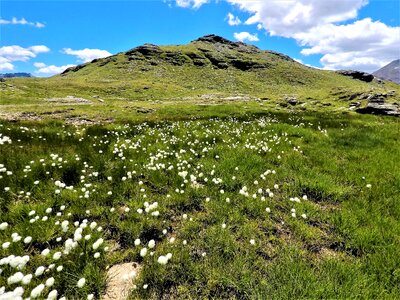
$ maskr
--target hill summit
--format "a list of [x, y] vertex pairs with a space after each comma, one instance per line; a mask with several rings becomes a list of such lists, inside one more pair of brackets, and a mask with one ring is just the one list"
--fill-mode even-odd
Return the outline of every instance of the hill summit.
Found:
[[[121, 54], [130, 62], [140, 65], [139, 61], [146, 62], [151, 66], [157, 66], [164, 63], [175, 66], [185, 66], [210, 67], [216, 69], [226, 69], [231, 68], [243, 71], [248, 71], [258, 69], [266, 69], [272, 65], [267, 61], [275, 56], [277, 58], [296, 63], [293, 59], [283, 54], [272, 51], [264, 51], [253, 45], [249, 45], [242, 42], [234, 42], [220, 36], [210, 34], [199, 38], [184, 46], [161, 46], [150, 44], [146, 44], [139, 46], [117, 55], [102, 59], [94, 59], [91, 63], [99, 63], [99, 66], [103, 66], [111, 62], [116, 62]], [[69, 73], [79, 71], [90, 64], [84, 64], [65, 70], [62, 74], [64, 75]]]

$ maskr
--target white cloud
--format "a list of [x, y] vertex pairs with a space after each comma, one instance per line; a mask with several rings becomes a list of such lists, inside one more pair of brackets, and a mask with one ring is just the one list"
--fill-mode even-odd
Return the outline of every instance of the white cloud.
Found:
[[307, 31], [310, 29], [321, 25], [344, 21], [357, 17], [357, 12], [362, 6], [366, 4], [366, 0], [347, 0], [343, 1], [335, 0], [326, 1], [316, 0], [300, 0], [278, 1], [257, 1], [235, 0], [226, 0], [237, 6], [242, 10], [248, 12], [252, 15], [246, 22], [247, 25], [252, 24], [261, 23], [266, 30], [272, 35], [277, 35], [287, 37], [293, 37], [294, 34]]
[[185, 8], [192, 8], [196, 9], [200, 8], [203, 4], [205, 4], [209, 2], [209, 0], [176, 0], [175, 2], [177, 6]]
[[27, 61], [30, 59], [35, 58], [38, 54], [43, 53], [49, 52], [51, 50], [47, 46], [41, 45], [32, 46], [27, 48], [22, 47], [17, 45], [10, 46], [6, 46], [0, 47], [0, 70], [13, 70], [14, 68], [13, 61]]
[[[251, 15], [244, 23], [248, 25], [257, 24], [257, 29], [263, 28], [271, 35], [294, 38], [304, 49], [300, 52], [304, 55], [322, 55], [321, 62], [325, 69], [341, 69], [345, 68], [356, 69], [371, 72], [399, 57], [400, 33], [400, 27], [391, 27], [379, 21], [374, 21], [368, 18], [353, 22], [349, 22], [356, 17], [360, 8], [367, 4], [367, 0], [347, 0], [343, 1], [337, 0], [324, 1], [318, 0], [262, 1], [226, 0]], [[345, 21], [349, 24], [343, 25], [337, 23]]]
[[240, 19], [238, 18], [240, 17], [235, 16], [231, 13], [228, 13], [227, 18], [226, 16], [226, 20], [227, 20], [229, 25], [232, 26], [240, 25], [242, 23]]
[[246, 41], [255, 42], [259, 41], [259, 37], [258, 39], [257, 34], [254, 35], [249, 33], [250, 32], [242, 32], [238, 33], [234, 33], [234, 38], [237, 40], [242, 42]]
[[47, 66], [46, 64], [42, 63], [34, 63], [34, 66], [38, 68], [39, 69], [35, 71], [35, 73], [42, 74], [53, 75], [61, 73], [65, 70], [70, 67], [72, 67], [76, 66], [71, 64], [60, 66], [51, 65]]
[[46, 26], [42, 23], [38, 22], [30, 22], [28, 21], [24, 18], [19, 19], [19, 20], [15, 17], [14, 16], [11, 20], [1, 19], [0, 20], [0, 25], [28, 25], [33, 26], [38, 28], [42, 28]]
[[340, 69], [353, 68], [371, 72], [376, 70], [399, 57], [400, 53], [399, 47], [400, 43], [400, 27], [391, 27], [379, 21], [373, 21], [368, 18], [345, 25], [339, 25], [329, 24], [314, 28], [308, 32], [295, 35], [295, 37], [301, 45], [310, 47], [302, 50], [301, 53], [305, 55], [322, 54], [321, 63], [328, 69]]
[[111, 53], [105, 50], [95, 49], [90, 49], [86, 48], [81, 50], [73, 50], [70, 48], [64, 48], [62, 52], [69, 55], [73, 55], [77, 57], [81, 62], [88, 62], [94, 59], [98, 58], [102, 58], [113, 55]]
[[14, 69], [13, 63], [12, 65], [9, 60], [3, 57], [0, 57], [0, 71], [6, 70], [10, 71]]
[[34, 62], [34, 66], [37, 68], [43, 68], [47, 65], [45, 64], [40, 62], [36, 62], [35, 64]]
[[26, 61], [37, 56], [37, 54], [49, 52], [50, 50], [47, 46], [41, 45], [33, 46], [26, 48], [21, 47], [17, 45], [12, 45], [14, 46], [6, 46], [0, 47], [0, 57], [6, 58], [10, 61]]

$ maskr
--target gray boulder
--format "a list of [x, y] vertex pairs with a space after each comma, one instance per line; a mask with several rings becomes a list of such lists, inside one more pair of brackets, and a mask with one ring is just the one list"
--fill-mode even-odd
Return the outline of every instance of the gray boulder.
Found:
[[336, 73], [346, 76], [352, 77], [353, 79], [357, 79], [366, 82], [370, 82], [374, 79], [374, 75], [365, 72], [350, 70], [339, 70], [341, 71], [336, 71]]
[[400, 117], [400, 110], [398, 105], [394, 104], [389, 104], [373, 102], [370, 102], [366, 107], [357, 109], [356, 112], [363, 114], [386, 115]]

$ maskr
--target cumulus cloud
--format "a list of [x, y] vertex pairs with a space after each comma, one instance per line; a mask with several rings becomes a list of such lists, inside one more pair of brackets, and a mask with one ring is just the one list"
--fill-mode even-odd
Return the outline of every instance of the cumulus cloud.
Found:
[[60, 66], [51, 65], [47, 66], [46, 64], [42, 63], [38, 62], [40, 63], [34, 63], [35, 68], [39, 68], [34, 72], [40, 74], [53, 75], [61, 73], [65, 70], [70, 67], [74, 67], [76, 65], [71, 64]]
[[12, 65], [9, 60], [3, 57], [0, 57], [0, 71], [4, 71], [5, 70], [10, 71], [14, 69], [13, 63]]
[[328, 69], [340, 69], [353, 68], [371, 72], [376, 70], [391, 61], [399, 58], [400, 53], [399, 49], [400, 41], [400, 27], [391, 27], [379, 21], [373, 21], [368, 18], [345, 25], [339, 25], [329, 24], [314, 28], [307, 32], [294, 35], [296, 39], [302, 46], [309, 46], [300, 52], [304, 55], [322, 54], [321, 63]]
[[365, 0], [328, 1], [314, 0], [268, 1], [226, 0], [230, 3], [251, 14], [251, 17], [244, 23], [249, 24], [255, 24], [260, 23], [272, 35], [277, 35], [287, 37], [293, 37], [294, 33], [305, 32], [314, 27], [327, 24], [349, 20], [357, 16], [357, 11], [368, 2]]
[[1, 19], [0, 20], [0, 25], [28, 25], [33, 26], [38, 28], [42, 28], [46, 26], [42, 23], [38, 22], [32, 22], [28, 21], [24, 18], [18, 19], [15, 17], [14, 16], [11, 20]]
[[185, 8], [192, 8], [196, 9], [199, 8], [204, 4], [208, 3], [210, 1], [208, 0], [176, 0], [175, 2], [177, 6]]
[[242, 32], [238, 33], [234, 33], [234, 38], [237, 40], [242, 42], [246, 41], [255, 42], [260, 41], [256, 33], [255, 35], [248, 33], [250, 32]]
[[12, 45], [14, 46], [6, 46], [0, 47], [0, 57], [6, 58], [7, 59], [11, 61], [26, 61], [37, 56], [37, 54], [49, 52], [50, 50], [47, 46], [41, 45], [33, 46], [26, 48], [21, 47], [17, 45]]
[[[258, 29], [264, 28], [271, 36], [280, 36], [288, 38], [294, 38], [304, 49], [300, 52], [304, 55], [322, 55], [321, 62], [325, 69], [339, 69], [346, 68], [357, 69], [371, 72], [399, 57], [400, 33], [400, 27], [391, 27], [379, 21], [374, 21], [368, 18], [353, 22], [350, 21], [357, 17], [358, 11], [367, 4], [366, 0], [327, 1], [315, 0], [266, 1], [226, 0], [242, 10], [249, 13], [250, 17], [244, 23], [248, 25], [257, 24]], [[349, 24], [339, 24], [345, 21]]]
[[13, 45], [11, 46], [6, 46], [0, 47], [0, 70], [13, 70], [14, 66], [11, 62], [18, 61], [27, 61], [30, 59], [35, 58], [38, 54], [43, 53], [49, 52], [51, 50], [47, 46], [41, 45], [32, 46], [27, 48], [22, 47], [17, 45]]
[[226, 16], [226, 20], [227, 20], [229, 25], [232, 26], [240, 25], [242, 23], [240, 19], [238, 18], [240, 17], [235, 16], [231, 13], [228, 13], [227, 18]]
[[95, 49], [90, 49], [86, 48], [81, 50], [74, 50], [70, 48], [64, 48], [62, 52], [69, 55], [73, 55], [77, 57], [81, 62], [88, 62], [94, 59], [98, 58], [102, 58], [113, 55], [111, 53], [105, 50]]
[[35, 65], [34, 66], [37, 68], [42, 68], [46, 66], [47, 65], [41, 62], [37, 62], [33, 64]]

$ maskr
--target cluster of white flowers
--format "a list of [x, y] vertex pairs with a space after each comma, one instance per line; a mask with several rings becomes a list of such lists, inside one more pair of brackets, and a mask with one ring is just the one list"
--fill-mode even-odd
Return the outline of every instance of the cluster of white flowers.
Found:
[[0, 145], [3, 145], [8, 143], [9, 144], [13, 143], [12, 142], [11, 138], [0, 133]]
[[[134, 250], [144, 264], [157, 263], [163, 266], [171, 262], [176, 247], [195, 246], [190, 237], [180, 235], [179, 226], [184, 226], [199, 217], [184, 202], [184, 209], [174, 213], [171, 199], [186, 200], [193, 197], [204, 210], [211, 209], [217, 203], [223, 205], [227, 213], [238, 207], [237, 203], [255, 203], [263, 218], [272, 218], [277, 210], [276, 202], [286, 198], [283, 193], [286, 184], [277, 179], [280, 174], [279, 164], [285, 161], [286, 153], [290, 151], [296, 155], [303, 154], [301, 148], [290, 140], [287, 132], [278, 133], [270, 128], [277, 121], [266, 117], [253, 121], [239, 122], [235, 120], [223, 121], [215, 119], [207, 125], [197, 121], [180, 122], [150, 126], [146, 123], [135, 125], [122, 125], [100, 136], [91, 136], [82, 128], [72, 130], [64, 128], [56, 136], [75, 138], [76, 143], [86, 141], [100, 157], [108, 155], [111, 161], [110, 167], [102, 168], [94, 161], [74, 153], [64, 154], [53, 153], [48, 156], [40, 156], [30, 161], [23, 162], [18, 170], [0, 163], [0, 180], [8, 180], [3, 192], [27, 203], [19, 221], [8, 217], [0, 221], [1, 250], [6, 254], [0, 260], [0, 274], [6, 278], [7, 286], [0, 287], [0, 299], [39, 298], [55, 299], [66, 294], [56, 289], [60, 277], [54, 274], [67, 274], [69, 266], [66, 262], [85, 258], [96, 264], [100, 264], [106, 256], [108, 239], [112, 239], [109, 229], [121, 220], [135, 226], [136, 222], [144, 222], [158, 228], [154, 237], [135, 232]], [[262, 157], [266, 163], [255, 175], [249, 176], [249, 172], [239, 164], [231, 164], [230, 157], [220, 150], [220, 145]], [[292, 209], [284, 212], [288, 218], [302, 216], [293, 222], [308, 222], [304, 203], [309, 199], [305, 196], [289, 198]], [[78, 274], [70, 290], [84, 291], [88, 286], [87, 279]], [[229, 218], [223, 218], [217, 225], [222, 234], [227, 234], [235, 226]], [[28, 133], [40, 140], [47, 140], [33, 129], [21, 126], [20, 133]], [[263, 241], [255, 234], [245, 241], [256, 249]], [[61, 176], [59, 172], [72, 167], [76, 168], [75, 177]], [[40, 230], [51, 232], [52, 239], [44, 242], [40, 238]], [[30, 187], [20, 187], [17, 175], [32, 183]], [[166, 179], [166, 187], [161, 188], [155, 184], [156, 178]], [[213, 254], [211, 250], [198, 249], [204, 259]], [[11, 138], [0, 134], [0, 144], [11, 143]], [[138, 276], [135, 272], [124, 275], [128, 281]], [[48, 192], [42, 204], [38, 199], [42, 199], [44, 190]], [[92, 299], [95, 295], [89, 294], [87, 299]], [[19, 142], [15, 138], [12, 147]], [[154, 142], [162, 146], [154, 148]], [[228, 172], [221, 166], [228, 166]], [[136, 156], [143, 160], [135, 161]], [[45, 175], [39, 178], [36, 174]]]

